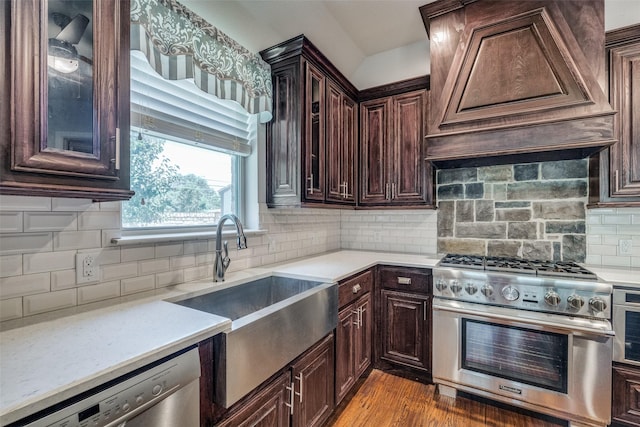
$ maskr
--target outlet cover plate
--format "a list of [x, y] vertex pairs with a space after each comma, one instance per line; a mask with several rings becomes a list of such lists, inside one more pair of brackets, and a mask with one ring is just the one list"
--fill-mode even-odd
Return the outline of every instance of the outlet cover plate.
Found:
[[620, 239], [619, 242], [619, 255], [632, 255], [632, 240], [630, 239]]
[[100, 279], [99, 258], [100, 252], [84, 252], [76, 254], [76, 284], [83, 284], [98, 283]]

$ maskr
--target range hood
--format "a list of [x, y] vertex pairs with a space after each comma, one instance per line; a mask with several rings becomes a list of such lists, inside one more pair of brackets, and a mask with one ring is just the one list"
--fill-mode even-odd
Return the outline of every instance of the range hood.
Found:
[[426, 139], [426, 159], [439, 167], [478, 166], [492, 164], [539, 161], [587, 157], [616, 142], [614, 135], [614, 112], [608, 103], [605, 64], [604, 0], [440, 0], [420, 8], [430, 41], [431, 63], [431, 102]]

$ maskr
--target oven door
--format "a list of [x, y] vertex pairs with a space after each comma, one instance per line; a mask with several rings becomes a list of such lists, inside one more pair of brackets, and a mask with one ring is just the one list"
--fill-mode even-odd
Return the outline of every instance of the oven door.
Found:
[[613, 324], [616, 334], [614, 346], [614, 361], [640, 366], [640, 291], [636, 291], [619, 289], [614, 289], [613, 294]]
[[597, 425], [607, 425], [610, 421], [612, 332], [609, 321], [584, 319], [439, 299], [433, 299], [433, 382], [565, 419]]

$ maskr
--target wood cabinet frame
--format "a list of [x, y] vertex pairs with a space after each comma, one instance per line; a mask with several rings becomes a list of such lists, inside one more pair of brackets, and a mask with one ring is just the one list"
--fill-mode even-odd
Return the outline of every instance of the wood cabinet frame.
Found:
[[130, 198], [133, 193], [129, 189], [129, 55], [130, 7], [129, 0], [101, 0], [94, 3], [93, 23], [94, 29], [94, 61], [93, 154], [88, 154], [57, 150], [46, 150], [47, 128], [47, 41], [45, 9], [47, 2], [40, 0], [16, 0], [3, 3], [0, 18], [9, 30], [1, 36], [2, 46], [10, 59], [0, 70], [2, 84], [0, 120], [2, 124], [0, 147], [2, 153], [0, 193], [22, 195], [90, 198], [96, 200], [122, 200]]

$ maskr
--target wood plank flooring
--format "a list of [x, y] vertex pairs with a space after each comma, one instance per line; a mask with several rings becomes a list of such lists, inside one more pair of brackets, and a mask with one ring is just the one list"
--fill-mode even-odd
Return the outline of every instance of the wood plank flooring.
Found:
[[424, 384], [389, 374], [374, 369], [361, 387], [334, 422], [328, 425], [335, 427], [419, 427], [423, 426], [436, 427], [554, 427], [567, 425], [564, 423], [555, 423], [550, 420], [543, 420], [462, 397], [454, 399], [437, 394], [435, 384]]

